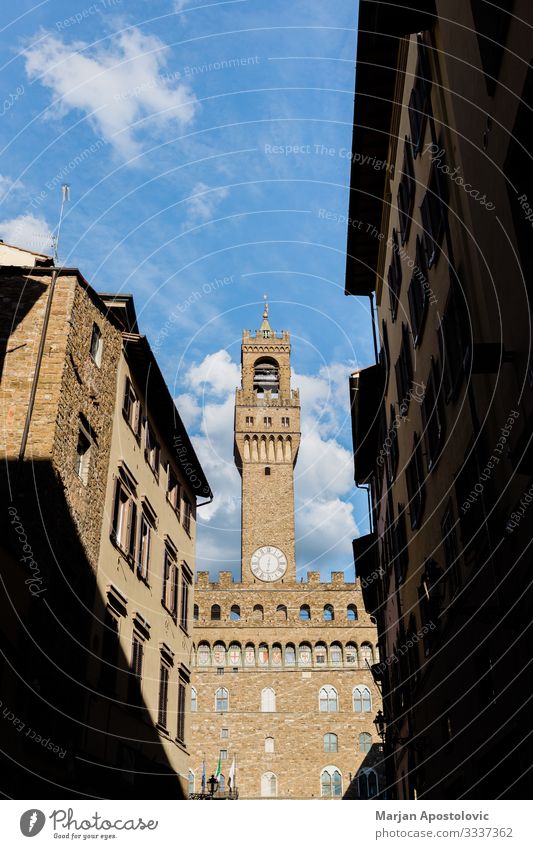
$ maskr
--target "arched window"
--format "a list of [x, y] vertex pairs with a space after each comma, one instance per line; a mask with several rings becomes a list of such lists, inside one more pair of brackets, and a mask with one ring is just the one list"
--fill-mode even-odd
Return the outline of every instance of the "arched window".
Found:
[[253, 387], [254, 391], [260, 394], [267, 390], [271, 391], [273, 395], [277, 395], [279, 390], [279, 367], [277, 361], [270, 357], [261, 357], [255, 362], [254, 371], [254, 380]]
[[275, 643], [272, 647], [271, 658], [271, 662], [272, 666], [277, 667], [281, 667], [282, 663], [282, 648], [280, 644]]
[[334, 766], [328, 766], [322, 770], [321, 777], [321, 796], [339, 798], [342, 796], [342, 776], [339, 770]]
[[268, 772], [263, 774], [261, 778], [261, 797], [268, 797], [272, 798], [277, 796], [277, 777], [272, 772]]
[[357, 665], [357, 646], [353, 643], [347, 643], [346, 647], [345, 656], [345, 661], [347, 665], [353, 665], [353, 666]]
[[241, 647], [239, 643], [233, 643], [229, 645], [228, 654], [228, 661], [230, 666], [235, 667], [240, 666], [241, 662]]
[[195, 688], [191, 686], [191, 712], [197, 712], [197, 692]]
[[332, 605], [327, 603], [324, 607], [323, 615], [325, 621], [333, 621], [334, 619], [334, 609]]
[[305, 604], [300, 607], [300, 620], [303, 621], [309, 621], [311, 618], [310, 608], [309, 605]]
[[357, 609], [356, 605], [352, 604], [351, 604], [347, 606], [347, 608], [346, 617], [348, 621], [356, 621], [358, 618]]
[[211, 613], [210, 615], [211, 621], [220, 621], [221, 619], [221, 609], [219, 605], [215, 604], [211, 606]]
[[324, 752], [338, 752], [338, 738], [336, 734], [332, 733], [325, 733], [323, 740], [324, 748]]
[[255, 666], [255, 646], [252, 644], [247, 644], [245, 648], [244, 661], [246, 666]]
[[215, 666], [220, 667], [224, 667], [226, 660], [226, 651], [224, 643], [216, 643], [213, 648], [213, 662]]
[[362, 753], [368, 753], [372, 746], [372, 736], [368, 733], [361, 733], [359, 736], [359, 751]]
[[336, 689], [330, 685], [326, 685], [320, 689], [319, 696], [319, 708], [321, 712], [337, 712], [338, 708], [338, 697]]
[[310, 666], [312, 657], [311, 648], [308, 644], [304, 643], [300, 644], [299, 651], [299, 657], [298, 662], [300, 666]]
[[330, 660], [332, 664], [338, 665], [342, 664], [342, 646], [338, 643], [333, 643], [330, 648]]
[[315, 647], [315, 663], [318, 665], [326, 665], [327, 661], [327, 649], [325, 644], [321, 643], [317, 643]]
[[296, 662], [296, 658], [295, 647], [292, 645], [287, 645], [285, 651], [285, 666], [295, 666]]
[[193, 771], [189, 769], [188, 774], [188, 793], [189, 797], [194, 793], [195, 789], [195, 775]]
[[269, 660], [269, 650], [267, 645], [263, 643], [259, 645], [258, 652], [258, 661], [260, 666], [268, 666]]
[[278, 605], [276, 609], [276, 620], [281, 621], [286, 621], [287, 619], [287, 607], [284, 605]]
[[254, 620], [259, 621], [263, 621], [264, 617], [264, 611], [262, 605], [255, 605], [253, 609], [253, 611], [252, 615]]
[[227, 689], [223, 688], [219, 688], [216, 692], [215, 697], [215, 706], [217, 712], [227, 712], [229, 708], [229, 693]]
[[275, 691], [271, 688], [264, 688], [261, 693], [261, 712], [276, 712], [276, 698]]
[[365, 686], [358, 686], [353, 689], [353, 710], [356, 712], [370, 712], [372, 709], [372, 702], [370, 690]]
[[371, 645], [368, 643], [363, 643], [360, 648], [360, 656], [361, 668], [367, 668], [367, 663], [372, 666], [373, 662], [373, 654]]
[[198, 621], [199, 619], [199, 608], [197, 604], [194, 604], [193, 609], [193, 619], [194, 621]]
[[203, 667], [210, 665], [211, 659], [211, 653], [209, 644], [203, 643], [199, 645], [197, 653], [197, 662], [198, 666]]
[[230, 620], [234, 621], [238, 621], [241, 617], [240, 608], [238, 605], [234, 605], [231, 607], [230, 614]]
[[275, 749], [274, 737], [266, 737], [265, 740], [265, 746], [264, 748], [266, 753], [274, 753]]
[[358, 777], [358, 793], [360, 799], [368, 799], [375, 798], [379, 792], [378, 778], [374, 770], [370, 769], [366, 769], [361, 771]]

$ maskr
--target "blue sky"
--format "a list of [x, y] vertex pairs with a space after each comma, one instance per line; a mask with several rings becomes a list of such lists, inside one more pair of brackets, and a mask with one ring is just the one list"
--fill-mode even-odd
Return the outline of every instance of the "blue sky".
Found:
[[294, 386], [301, 386], [303, 442], [296, 471], [297, 570], [345, 570], [352, 576], [351, 538], [367, 529], [366, 498], [354, 491], [347, 376], [354, 367], [373, 361], [367, 305], [343, 295], [348, 194], [357, 18], [356, 2], [231, 0], [207, 3], [178, 0], [110, 0], [30, 3], [23, 0], [4, 16], [2, 32], [3, 100], [1, 108], [0, 238], [46, 252], [58, 218], [61, 182], [70, 183], [71, 195], [61, 235], [60, 259], [79, 268], [97, 290], [133, 292], [142, 331], [148, 336], [195, 442], [215, 493], [214, 504], [199, 511], [199, 568], [239, 568], [240, 482], [232, 457], [233, 397], [238, 382], [241, 329], [259, 326], [263, 293], [268, 293], [272, 327], [292, 331]]

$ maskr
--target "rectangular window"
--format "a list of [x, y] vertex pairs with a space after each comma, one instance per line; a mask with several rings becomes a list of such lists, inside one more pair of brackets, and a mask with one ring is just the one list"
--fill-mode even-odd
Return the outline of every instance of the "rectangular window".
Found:
[[471, 333], [468, 309], [461, 287], [452, 268], [450, 269], [451, 279], [450, 292], [444, 313], [439, 329], [439, 345], [440, 359], [443, 371], [443, 382], [446, 402], [454, 398], [458, 391], [467, 366], [471, 350]]
[[221, 729], [221, 733], [220, 735], [221, 739], [228, 739], [229, 737], [229, 729], [227, 728], [223, 728]]
[[272, 424], [272, 418], [270, 417], [264, 417], [263, 421], [265, 426], [270, 427]]
[[345, 655], [345, 659], [347, 664], [357, 664], [357, 655], [355, 647], [347, 646]]
[[399, 250], [398, 234], [396, 229], [392, 230], [392, 255], [387, 277], [389, 292], [391, 318], [393, 322], [396, 320], [402, 279], [402, 268]]
[[254, 417], [252, 416], [246, 416], [246, 424], [249, 425], [253, 425], [254, 421]]
[[448, 209], [448, 186], [442, 171], [447, 164], [442, 157], [438, 162], [432, 165], [427, 189], [420, 208], [423, 226], [423, 236], [427, 267], [429, 268], [437, 262], [442, 241], [446, 229]]
[[406, 478], [409, 501], [409, 510], [411, 522], [411, 527], [414, 529], [420, 527], [425, 499], [425, 484], [421, 445], [421, 441], [419, 436], [415, 433], [414, 438], [412, 455], [406, 469]]
[[228, 754], [226, 749], [221, 749], [220, 752], [220, 760], [222, 761], [227, 760], [227, 758]]
[[405, 515], [405, 508], [403, 504], [398, 503], [397, 507], [398, 515], [394, 527], [394, 570], [396, 585], [398, 587], [403, 583], [407, 570], [409, 554], [407, 538]]
[[89, 437], [84, 431], [80, 429], [78, 434], [78, 438], [76, 450], [76, 454], [75, 469], [76, 473], [82, 482], [87, 485], [89, 473], [91, 446], [91, 441]]
[[282, 425], [283, 426], [288, 427], [290, 424], [290, 418], [288, 417], [282, 417], [281, 421]]
[[450, 589], [450, 598], [454, 595], [461, 583], [461, 577], [459, 559], [459, 550], [457, 541], [456, 526], [456, 522], [454, 518], [452, 503], [450, 501], [442, 520], [441, 527], [442, 542], [444, 551], [444, 559], [446, 566], [446, 576]]
[[428, 307], [429, 299], [429, 284], [427, 278], [426, 259], [421, 238], [417, 235], [416, 242], [416, 260], [408, 292], [408, 297], [412, 331], [414, 344], [416, 347], [420, 343]]
[[102, 335], [98, 326], [95, 322], [93, 326], [90, 347], [90, 355], [97, 366], [100, 367], [101, 363], [103, 344]]
[[158, 724], [162, 727], [166, 729], [167, 727], [168, 692], [169, 670], [165, 664], [161, 664], [160, 667], [159, 692], [158, 705]]
[[134, 632], [132, 641], [131, 667], [129, 681], [129, 701], [137, 705], [141, 700], [141, 690], [142, 674], [144, 651], [144, 641]]
[[149, 465], [157, 479], [159, 478], [160, 447], [155, 437], [154, 431], [148, 422], [146, 422], [145, 433], [145, 457]]
[[140, 523], [138, 557], [137, 562], [137, 576], [147, 583], [148, 583], [152, 525], [143, 511], [141, 518]]
[[177, 614], [177, 598], [178, 576], [178, 569], [174, 555], [166, 548], [164, 556], [163, 585], [162, 588], [162, 603], [175, 620]]
[[140, 439], [141, 425], [141, 406], [136, 393], [129, 378], [130, 377], [126, 377], [122, 412], [126, 421], [137, 438]]
[[183, 525], [184, 529], [189, 536], [191, 532], [191, 526], [192, 510], [191, 503], [186, 496], [183, 499]]
[[102, 641], [102, 655], [101, 678], [102, 687], [106, 692], [113, 693], [116, 687], [118, 659], [119, 651], [119, 624], [117, 618], [108, 607], [105, 612], [104, 623], [104, 629]]
[[422, 147], [427, 116], [431, 108], [430, 96], [431, 92], [431, 77], [429, 63], [428, 51], [420, 36], [418, 36], [418, 58], [414, 84], [410, 97], [408, 107], [409, 118], [414, 157], [419, 153]]
[[410, 139], [405, 136], [404, 149], [404, 156], [401, 176], [398, 188], [397, 201], [399, 217], [401, 241], [404, 245], [408, 238], [411, 224], [413, 207], [415, 198], [416, 183], [414, 177], [413, 153]]
[[180, 676], [178, 687], [178, 705], [177, 728], [177, 739], [184, 744], [185, 741], [185, 730], [186, 708], [186, 691], [187, 683], [185, 679]]
[[118, 478], [115, 485], [115, 493], [111, 536], [116, 545], [130, 558], [132, 558], [132, 566], [135, 549], [135, 540], [137, 508], [133, 496]]
[[190, 590], [192, 582], [192, 577], [185, 563], [182, 567], [181, 584], [181, 594], [180, 617], [180, 626], [188, 633], [189, 606]]
[[411, 347], [410, 334], [406, 324], [402, 324], [402, 339], [399, 357], [396, 363], [395, 368], [397, 386], [398, 400], [401, 415], [404, 415], [409, 406], [413, 374], [411, 352]]
[[428, 472], [433, 468], [444, 443], [445, 429], [445, 421], [439, 372], [435, 361], [431, 357], [431, 367], [422, 404], [422, 418], [424, 427]]
[[394, 404], [390, 404], [390, 423], [387, 436], [384, 444], [384, 448], [386, 455], [387, 479], [389, 484], [393, 482], [395, 478], [398, 466], [399, 458], [398, 433], [398, 421], [399, 417], [397, 418]]
[[168, 464], [167, 491], [167, 499], [177, 515], [178, 520], [180, 520], [181, 504], [181, 498], [180, 485], [176, 476]]

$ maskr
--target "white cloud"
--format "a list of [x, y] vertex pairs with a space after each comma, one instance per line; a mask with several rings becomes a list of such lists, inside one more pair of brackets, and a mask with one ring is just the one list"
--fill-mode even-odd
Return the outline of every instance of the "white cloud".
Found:
[[4, 200], [9, 191], [14, 192], [23, 189], [23, 184], [17, 180], [13, 181], [10, 177], [0, 174], [0, 202]]
[[217, 396], [224, 395], [234, 391], [240, 384], [240, 367], [232, 361], [229, 353], [225, 350], [220, 350], [215, 353], [206, 356], [201, 363], [192, 365], [188, 371], [185, 380], [186, 384], [197, 394], [201, 396], [211, 393]]
[[206, 184], [202, 182], [196, 183], [191, 192], [191, 196], [187, 200], [187, 222], [189, 227], [210, 220], [219, 204], [228, 196], [229, 192], [227, 188], [220, 188], [212, 189]]
[[25, 214], [14, 218], [0, 222], [0, 236], [5, 242], [19, 247], [23, 247], [36, 252], [50, 252], [52, 245], [52, 237], [49, 225], [43, 217], [38, 217], [31, 214]]
[[142, 129], [150, 131], [159, 130], [174, 122], [187, 125], [194, 117], [197, 107], [197, 102], [188, 85], [178, 82], [179, 75], [164, 74], [166, 44], [155, 36], [147, 35], [137, 27], [116, 35], [95, 47], [80, 41], [66, 44], [57, 35], [45, 34], [24, 51], [26, 73], [30, 80], [37, 80], [52, 91], [56, 101], [52, 106], [52, 112], [62, 116], [73, 109], [80, 110], [87, 115], [96, 132], [126, 158], [138, 152], [139, 146], [135, 138], [135, 122], [142, 122]]
[[186, 393], [177, 396], [174, 400], [184, 424], [187, 429], [191, 428], [196, 422], [200, 413], [200, 407], [196, 399], [193, 395]]
[[[302, 576], [307, 569], [318, 570], [350, 569], [353, 565], [350, 541], [358, 534], [350, 499], [353, 494], [353, 459], [350, 451], [339, 442], [336, 423], [347, 415], [348, 399], [346, 386], [342, 394], [338, 389], [346, 378], [347, 366], [321, 371], [319, 375], [293, 375], [293, 385], [301, 388], [302, 414], [302, 439], [295, 474], [296, 548], [298, 574]], [[201, 407], [201, 419], [193, 440], [201, 462], [215, 494], [214, 503], [199, 510], [198, 568], [208, 568], [215, 574], [221, 569], [233, 568], [237, 573], [240, 563], [241, 488], [233, 457], [234, 390], [240, 382], [240, 368], [225, 350], [219, 350], [190, 367], [183, 379], [188, 391], [177, 399], [179, 409], [181, 399], [185, 410], [192, 410], [196, 422]]]
[[351, 504], [338, 498], [324, 501], [309, 501], [296, 515], [296, 537], [297, 573], [299, 578], [308, 571], [318, 570], [321, 565], [326, 567], [327, 571], [341, 571], [351, 569], [353, 564], [351, 541], [359, 533], [354, 519]]

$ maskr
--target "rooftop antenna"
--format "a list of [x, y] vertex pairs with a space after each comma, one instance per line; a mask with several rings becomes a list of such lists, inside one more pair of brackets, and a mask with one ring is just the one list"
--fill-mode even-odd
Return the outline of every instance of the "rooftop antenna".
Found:
[[54, 256], [55, 263], [58, 263], [59, 259], [59, 242], [65, 202], [70, 200], [70, 184], [63, 184], [61, 188], [62, 190], [62, 197], [59, 220], [56, 230], [56, 234], [53, 238]]

